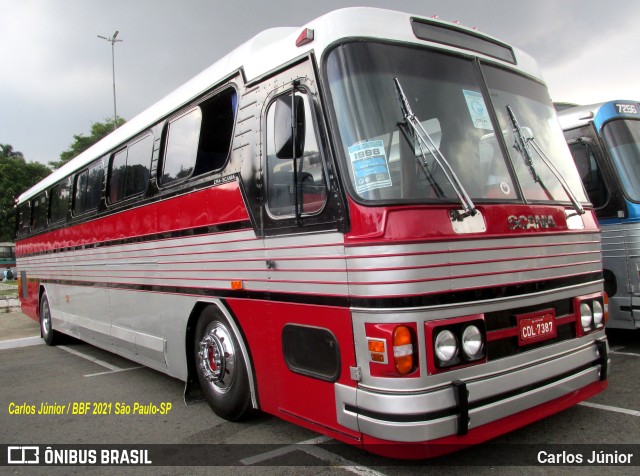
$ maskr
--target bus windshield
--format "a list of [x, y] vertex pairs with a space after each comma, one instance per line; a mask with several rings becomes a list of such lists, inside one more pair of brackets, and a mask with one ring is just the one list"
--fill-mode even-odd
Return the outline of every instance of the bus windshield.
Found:
[[[344, 169], [348, 172], [352, 191], [359, 200], [392, 203], [457, 202], [459, 198], [456, 188], [439, 163], [438, 157], [450, 164], [465, 193], [474, 201], [518, 200], [515, 175], [528, 201], [570, 201], [558, 180], [535, 152], [531, 151], [533, 164], [528, 164], [519, 151], [513, 148], [515, 140], [506, 105], [514, 110], [526, 135], [537, 142], [582, 201], [586, 200], [545, 87], [534, 81], [499, 68], [482, 65], [482, 76], [474, 60], [440, 53], [432, 50], [369, 42], [356, 42], [340, 45], [329, 54], [326, 66], [341, 145]], [[396, 86], [396, 79], [401, 85], [412, 112], [426, 134], [430, 147], [425, 148], [408, 127]], [[498, 126], [489, 111], [495, 106]], [[532, 179], [531, 165], [535, 167], [538, 180]], [[504, 143], [511, 157], [505, 158]], [[491, 100], [487, 99], [485, 90], [490, 92]], [[486, 77], [486, 86], [482, 83], [481, 76]]]
[[636, 120], [616, 120], [606, 124], [603, 129], [605, 141], [618, 171], [619, 176], [627, 196], [634, 201], [640, 201], [640, 121]]

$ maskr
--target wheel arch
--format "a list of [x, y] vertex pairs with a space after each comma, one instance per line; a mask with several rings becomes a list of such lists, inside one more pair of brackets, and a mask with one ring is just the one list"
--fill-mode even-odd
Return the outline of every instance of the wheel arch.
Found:
[[184, 399], [187, 404], [198, 402], [204, 399], [201, 392], [195, 365], [195, 356], [193, 350], [193, 343], [195, 336], [196, 325], [203, 310], [209, 307], [213, 308], [227, 320], [239, 344], [242, 356], [247, 369], [251, 398], [252, 407], [259, 410], [259, 403], [256, 380], [251, 353], [242, 329], [233, 313], [222, 300], [214, 299], [215, 300], [200, 301], [196, 303], [192, 310], [188, 319], [186, 328], [184, 346], [187, 364], [187, 376], [184, 393]]

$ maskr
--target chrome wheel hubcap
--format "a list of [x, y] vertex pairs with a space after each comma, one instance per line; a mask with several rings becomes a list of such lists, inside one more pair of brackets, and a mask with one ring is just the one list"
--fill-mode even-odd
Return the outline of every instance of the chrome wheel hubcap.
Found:
[[198, 364], [206, 380], [211, 384], [211, 388], [219, 393], [226, 393], [232, 385], [235, 378], [235, 364], [236, 354], [231, 337], [227, 329], [220, 322], [213, 322], [208, 325], [202, 338], [199, 343], [198, 360]]

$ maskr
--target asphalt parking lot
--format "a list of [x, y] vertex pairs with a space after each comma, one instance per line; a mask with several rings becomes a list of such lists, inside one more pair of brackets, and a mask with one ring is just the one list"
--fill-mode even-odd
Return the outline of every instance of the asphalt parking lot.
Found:
[[[187, 462], [177, 459], [174, 467], [128, 468], [137, 472], [147, 470], [154, 474], [179, 474], [210, 473], [211, 469], [198, 464], [216, 465], [216, 474], [274, 473], [283, 474], [327, 474], [394, 475], [415, 474], [418, 468], [436, 467], [439, 474], [493, 474], [500, 469], [505, 454], [531, 450], [531, 445], [545, 449], [574, 451], [581, 447], [590, 454], [594, 448], [602, 448], [608, 453], [635, 453], [630, 464], [621, 464], [606, 470], [614, 474], [633, 474], [640, 463], [640, 402], [638, 395], [640, 376], [640, 332], [610, 332], [611, 370], [608, 389], [587, 402], [482, 445], [434, 460], [405, 464], [367, 454], [271, 416], [261, 415], [247, 422], [231, 423], [217, 417], [205, 403], [184, 405], [182, 382], [81, 342], [71, 341], [57, 347], [47, 347], [40, 338], [37, 324], [21, 312], [0, 313], [0, 444], [7, 445], [133, 445], [185, 445], [206, 452], [206, 458]], [[563, 467], [517, 463], [514, 472], [532, 474], [571, 470], [572, 463]], [[66, 467], [37, 469], [69, 474], [70, 470], [99, 471], [106, 467], [72, 468]], [[572, 469], [600, 474], [603, 467], [580, 466]], [[17, 465], [10, 468], [12, 475], [37, 470]], [[154, 454], [178, 451], [183, 447], [156, 447]], [[67, 413], [61, 408], [71, 403], [74, 411]]]

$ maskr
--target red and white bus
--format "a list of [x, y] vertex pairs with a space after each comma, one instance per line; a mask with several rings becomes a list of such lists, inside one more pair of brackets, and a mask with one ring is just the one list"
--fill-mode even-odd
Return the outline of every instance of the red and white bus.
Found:
[[261, 33], [23, 194], [18, 203], [17, 257], [23, 311], [40, 322], [43, 339], [52, 345], [61, 334], [71, 335], [183, 380], [187, 402], [203, 395], [217, 414], [234, 421], [260, 410], [367, 450], [398, 457], [423, 457], [449, 445], [475, 444], [562, 410], [599, 392], [607, 386], [608, 348], [604, 329], [606, 306], [603, 293], [600, 233], [536, 64], [527, 54], [492, 37], [450, 22], [379, 9], [356, 8], [332, 12], [300, 28], [279, 28]]

